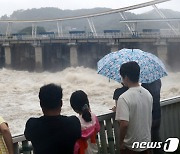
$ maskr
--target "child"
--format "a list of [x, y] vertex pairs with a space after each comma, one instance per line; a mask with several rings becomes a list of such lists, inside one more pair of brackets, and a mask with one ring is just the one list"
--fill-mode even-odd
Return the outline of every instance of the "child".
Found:
[[100, 127], [99, 122], [96, 116], [91, 112], [89, 104], [89, 101], [86, 93], [81, 90], [77, 90], [79, 91], [75, 91], [71, 96], [70, 101], [71, 106], [75, 112], [79, 114], [79, 119], [81, 124], [81, 128], [82, 132], [81, 139], [79, 139], [76, 143], [74, 151], [75, 154], [94, 154], [98, 153], [98, 148], [96, 142], [96, 135], [98, 131], [99, 133]]
[[9, 130], [8, 125], [1, 116], [0, 119], [0, 154], [13, 154], [13, 144], [11, 134]]

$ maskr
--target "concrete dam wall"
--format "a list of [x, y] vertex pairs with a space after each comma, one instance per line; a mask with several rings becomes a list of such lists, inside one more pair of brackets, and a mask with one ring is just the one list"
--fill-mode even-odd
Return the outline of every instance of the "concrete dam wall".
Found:
[[173, 70], [178, 70], [180, 65], [180, 46], [178, 42], [169, 42], [165, 44], [161, 43], [155, 43], [151, 41], [147, 42], [138, 42], [129, 41], [125, 42], [117, 42], [113, 43], [105, 42], [68, 42], [60, 43], [62, 42], [30, 43], [25, 42], [17, 43], [19, 42], [13, 43], [5, 43], [0, 45], [0, 67], [12, 68], [17, 70], [40, 71], [45, 71], [43, 70], [52, 71], [59, 71], [64, 69], [70, 66], [74, 67], [79, 66], [94, 68], [96, 69], [97, 65], [97, 61], [107, 54], [124, 48], [138, 48], [145, 51], [152, 53], [156, 55], [165, 63], [167, 67]]

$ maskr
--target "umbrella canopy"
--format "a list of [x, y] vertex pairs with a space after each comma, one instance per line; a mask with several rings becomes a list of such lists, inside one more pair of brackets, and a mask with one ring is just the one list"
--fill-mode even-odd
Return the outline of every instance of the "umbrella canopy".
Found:
[[98, 74], [104, 75], [105, 76], [116, 81], [121, 82], [121, 77], [119, 71], [122, 64], [131, 61], [135, 61], [139, 64], [140, 68], [140, 82], [143, 83], [150, 83], [165, 76], [167, 76], [167, 72], [164, 65], [160, 59], [151, 53], [145, 52], [139, 49], [123, 49], [116, 52], [112, 52], [108, 54], [98, 61], [98, 71], [97, 69]]

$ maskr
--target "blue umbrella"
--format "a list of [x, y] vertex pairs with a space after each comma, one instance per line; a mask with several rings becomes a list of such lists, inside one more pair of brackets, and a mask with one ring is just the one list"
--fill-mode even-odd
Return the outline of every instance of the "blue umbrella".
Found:
[[105, 76], [116, 81], [121, 82], [121, 78], [119, 73], [120, 67], [122, 64], [130, 61], [135, 61], [139, 64], [140, 68], [140, 82], [143, 83], [150, 83], [165, 76], [167, 76], [167, 72], [164, 65], [160, 59], [151, 53], [145, 52], [139, 49], [123, 49], [116, 52], [112, 52], [108, 54], [98, 61], [98, 71], [97, 69], [98, 74], [104, 75]]

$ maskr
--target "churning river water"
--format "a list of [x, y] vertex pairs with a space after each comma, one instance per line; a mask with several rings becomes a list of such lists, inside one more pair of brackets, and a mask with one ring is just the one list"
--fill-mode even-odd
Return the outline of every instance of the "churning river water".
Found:
[[[0, 114], [8, 123], [10, 127], [11, 131], [13, 135], [21, 134], [23, 133], [25, 124], [28, 118], [32, 116], [37, 117], [42, 115], [41, 108], [40, 110], [38, 95], [39, 89], [42, 85], [50, 83], [55, 83], [61, 85], [63, 89], [63, 101], [62, 114], [67, 115], [71, 115], [75, 114], [70, 106], [69, 100], [71, 93], [77, 90], [81, 89], [85, 91], [88, 95], [90, 102], [91, 108], [94, 113], [98, 115], [108, 113], [112, 111], [108, 110], [115, 104], [112, 98], [113, 93], [115, 89], [121, 86], [120, 84], [111, 80], [109, 83], [109, 79], [97, 74], [96, 71], [88, 68], [80, 67], [75, 68], [68, 68], [60, 72], [53, 73], [47, 72], [38, 73], [23, 71], [10, 70], [4, 69], [0, 69]], [[162, 82], [161, 99], [172, 97], [180, 95], [180, 72], [175, 73], [169, 73], [167, 77], [162, 78]]]

